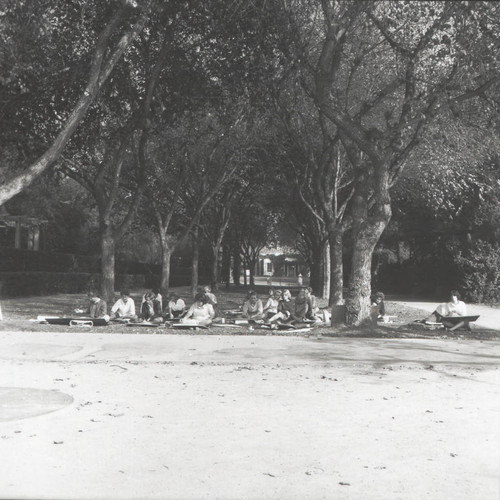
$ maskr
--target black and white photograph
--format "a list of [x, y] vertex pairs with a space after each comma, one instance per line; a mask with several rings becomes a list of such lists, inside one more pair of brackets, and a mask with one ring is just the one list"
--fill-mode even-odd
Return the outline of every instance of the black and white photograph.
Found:
[[0, 0], [0, 500], [498, 500], [500, 496], [500, 2], [449, 0]]

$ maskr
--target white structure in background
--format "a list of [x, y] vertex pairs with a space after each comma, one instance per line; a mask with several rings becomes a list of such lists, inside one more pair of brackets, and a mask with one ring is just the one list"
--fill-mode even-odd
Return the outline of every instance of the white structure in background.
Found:
[[296, 278], [301, 274], [305, 276], [307, 273], [307, 267], [301, 255], [293, 248], [286, 246], [279, 246], [274, 248], [264, 248], [260, 253], [257, 267], [255, 275], [270, 278], [275, 277]]

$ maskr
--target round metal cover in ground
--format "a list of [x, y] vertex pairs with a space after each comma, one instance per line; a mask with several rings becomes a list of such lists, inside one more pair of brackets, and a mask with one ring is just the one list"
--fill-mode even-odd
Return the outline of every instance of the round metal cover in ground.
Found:
[[69, 395], [56, 390], [47, 390], [31, 388], [5, 387], [0, 387], [0, 421], [9, 421], [29, 418], [42, 415], [59, 410], [69, 405], [73, 402], [73, 398]]

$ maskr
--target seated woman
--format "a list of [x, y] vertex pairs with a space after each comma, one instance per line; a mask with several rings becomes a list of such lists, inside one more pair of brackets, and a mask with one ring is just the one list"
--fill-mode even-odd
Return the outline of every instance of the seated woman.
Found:
[[289, 322], [293, 320], [293, 313], [294, 311], [291, 293], [288, 289], [285, 289], [282, 294], [282, 298], [279, 302], [278, 307], [278, 312], [268, 320], [270, 323], [279, 322], [277, 321], [285, 322]]
[[431, 322], [441, 322], [445, 328], [449, 329], [449, 331], [453, 331], [464, 326], [467, 330], [470, 330], [470, 325], [468, 320], [454, 322], [446, 321], [445, 318], [451, 316], [456, 317], [465, 316], [467, 315], [466, 306], [464, 302], [460, 300], [460, 293], [456, 290], [452, 290], [450, 293], [450, 302], [439, 304], [434, 312], [424, 320], [420, 321], [424, 323]]
[[206, 295], [207, 301], [210, 304], [215, 308], [217, 305], [217, 299], [215, 294], [213, 294], [210, 286], [205, 286], [203, 289], [203, 293]]
[[158, 301], [158, 306], [162, 312], [163, 310], [163, 298], [161, 293], [159, 289], [155, 288], [154, 287], [151, 291], [151, 292], [154, 296], [154, 299], [157, 303]]
[[121, 291], [120, 298], [116, 301], [111, 310], [111, 319], [119, 318], [120, 319], [128, 319], [133, 321], [137, 320], [135, 305], [134, 300], [130, 296], [130, 294], [128, 290]]
[[140, 319], [147, 321], [151, 321], [157, 318], [160, 318], [162, 314], [160, 303], [156, 298], [154, 293], [150, 292], [144, 295], [143, 301], [141, 305], [140, 315]]
[[385, 314], [385, 306], [384, 299], [385, 301], [385, 296], [383, 292], [377, 292], [374, 296], [372, 302], [372, 307], [377, 307], [377, 320], [382, 320]]
[[308, 313], [308, 300], [305, 289], [301, 289], [296, 297], [293, 309], [291, 323], [295, 324], [298, 323], [304, 323], [306, 319], [307, 311]]
[[215, 312], [213, 306], [208, 302], [205, 293], [199, 293], [195, 296], [195, 300], [194, 304], [190, 307], [185, 316], [181, 319], [181, 323], [190, 323], [191, 321], [198, 325], [205, 326], [209, 326], [215, 316]]
[[165, 313], [165, 317], [172, 319], [173, 318], [181, 318], [185, 314], [186, 310], [186, 306], [184, 300], [180, 298], [178, 294], [172, 293], [169, 298], [169, 299]]
[[274, 316], [278, 311], [278, 307], [282, 296], [280, 290], [275, 290], [269, 297], [263, 310], [263, 315], [264, 319], [268, 319]]
[[321, 322], [322, 320], [320, 316], [320, 309], [317, 302], [317, 298], [313, 295], [312, 291], [313, 291], [311, 287], [307, 287], [305, 290], [306, 297], [307, 299], [308, 307], [306, 315], [306, 319], [312, 320], [316, 321]]
[[262, 302], [258, 297], [257, 293], [252, 292], [244, 303], [242, 309], [243, 317], [244, 317], [250, 320], [263, 320], [263, 306]]

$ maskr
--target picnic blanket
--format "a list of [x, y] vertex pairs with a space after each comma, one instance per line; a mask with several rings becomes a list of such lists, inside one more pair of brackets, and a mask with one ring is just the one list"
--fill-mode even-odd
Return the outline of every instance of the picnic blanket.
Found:
[[55, 325], [76, 326], [106, 326], [110, 323], [103, 318], [96, 318], [74, 317], [45, 317], [43, 321], [49, 324]]

